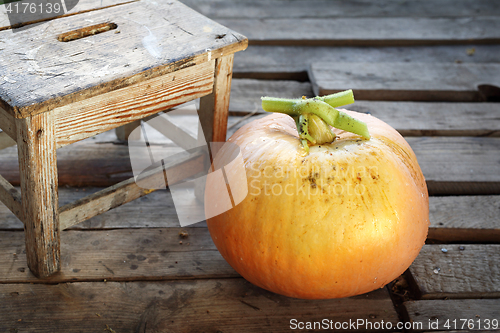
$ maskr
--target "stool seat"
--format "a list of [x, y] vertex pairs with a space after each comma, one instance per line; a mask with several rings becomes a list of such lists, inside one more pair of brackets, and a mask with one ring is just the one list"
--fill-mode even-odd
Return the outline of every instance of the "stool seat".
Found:
[[56, 149], [114, 128], [135, 124], [142, 119], [200, 97], [199, 116], [206, 141], [225, 141], [234, 52], [246, 49], [248, 43], [247, 38], [203, 16], [177, 1], [161, 1], [141, 0], [103, 8], [96, 8], [71, 15], [65, 15], [15, 31], [8, 29], [0, 31], [0, 40], [4, 41], [0, 53], [0, 125], [2, 137], [12, 138], [18, 144], [21, 184], [21, 193], [0, 176], [0, 200], [25, 224], [26, 250], [30, 270], [38, 277], [45, 277], [59, 271], [59, 231], [151, 192], [136, 186], [133, 179], [123, 182], [64, 207], [58, 207]]

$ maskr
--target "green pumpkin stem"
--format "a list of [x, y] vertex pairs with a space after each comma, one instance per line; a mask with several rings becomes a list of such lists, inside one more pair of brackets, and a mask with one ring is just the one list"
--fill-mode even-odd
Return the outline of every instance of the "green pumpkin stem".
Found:
[[262, 97], [262, 106], [265, 111], [284, 113], [293, 117], [296, 123], [300, 138], [304, 147], [308, 151], [308, 145], [314, 145], [328, 143], [332, 142], [335, 138], [335, 134], [331, 131], [330, 126], [362, 136], [364, 138], [369, 139], [370, 135], [366, 123], [356, 119], [339, 110], [335, 109], [335, 107], [353, 103], [354, 101], [352, 90], [345, 91], [322, 97], [295, 99], [290, 99], [267, 97]]

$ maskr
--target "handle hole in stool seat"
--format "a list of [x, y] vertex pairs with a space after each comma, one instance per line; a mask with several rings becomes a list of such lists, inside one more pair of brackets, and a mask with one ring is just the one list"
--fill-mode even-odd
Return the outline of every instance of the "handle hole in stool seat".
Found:
[[116, 23], [102, 23], [100, 24], [94, 25], [78, 29], [60, 34], [57, 39], [61, 42], [67, 42], [75, 40], [89, 36], [94, 35], [118, 28]]

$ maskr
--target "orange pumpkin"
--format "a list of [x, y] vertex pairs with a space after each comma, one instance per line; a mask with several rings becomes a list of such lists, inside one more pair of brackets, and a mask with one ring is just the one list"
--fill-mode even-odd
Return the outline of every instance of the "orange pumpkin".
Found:
[[[307, 155], [298, 137], [295, 121], [291, 117], [281, 114], [272, 114], [248, 124], [237, 131], [229, 140], [240, 147], [245, 165], [248, 183], [248, 195], [241, 203], [224, 213], [208, 219], [207, 224], [214, 243], [227, 262], [246, 279], [257, 286], [282, 295], [306, 299], [325, 299], [346, 297], [365, 293], [384, 286], [404, 272], [417, 256], [425, 241], [428, 229], [428, 195], [425, 181], [413, 151], [401, 135], [391, 127], [374, 116], [343, 110], [349, 115], [366, 123], [371, 136], [369, 141], [349, 132], [333, 129], [337, 137], [333, 143], [311, 146]], [[206, 195], [205, 204], [209, 217], [211, 207], [217, 206], [217, 197]], [[234, 153], [223, 149], [217, 155], [223, 160]], [[207, 188], [216, 187], [208, 181]]]

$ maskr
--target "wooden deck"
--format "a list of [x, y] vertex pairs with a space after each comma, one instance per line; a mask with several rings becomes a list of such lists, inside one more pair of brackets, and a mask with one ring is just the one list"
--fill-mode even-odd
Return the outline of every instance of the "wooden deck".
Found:
[[[416, 260], [404, 275], [386, 287], [365, 295], [345, 299], [309, 301], [286, 298], [253, 286], [238, 275], [221, 257], [211, 240], [204, 222], [180, 229], [170, 192], [158, 191], [64, 231], [61, 236], [62, 271], [49, 279], [39, 281], [28, 270], [25, 256], [23, 224], [0, 203], [0, 332], [288, 332], [301, 322], [305, 325], [326, 319], [344, 326], [340, 331], [453, 331], [500, 330], [500, 7], [495, 0], [332, 1], [322, 0], [241, 0], [183, 0], [186, 4], [212, 19], [248, 37], [250, 47], [235, 56], [228, 136], [248, 121], [261, 117], [260, 96], [296, 97], [352, 88], [357, 101], [349, 109], [370, 113], [389, 123], [404, 135], [415, 152], [426, 179], [430, 195], [430, 229], [427, 243]], [[112, 131], [58, 150], [60, 201], [62, 205], [132, 176], [127, 146], [118, 140]], [[0, 174], [14, 184], [19, 184], [16, 146], [0, 150]], [[97, 2], [81, 0], [75, 9], [83, 11], [94, 7]], [[124, 1], [100, 1], [103, 8]], [[0, 148], [10, 145], [0, 138]], [[361, 326], [351, 326], [343, 323], [359, 322]], [[0, 26], [9, 26], [3, 17]]]

